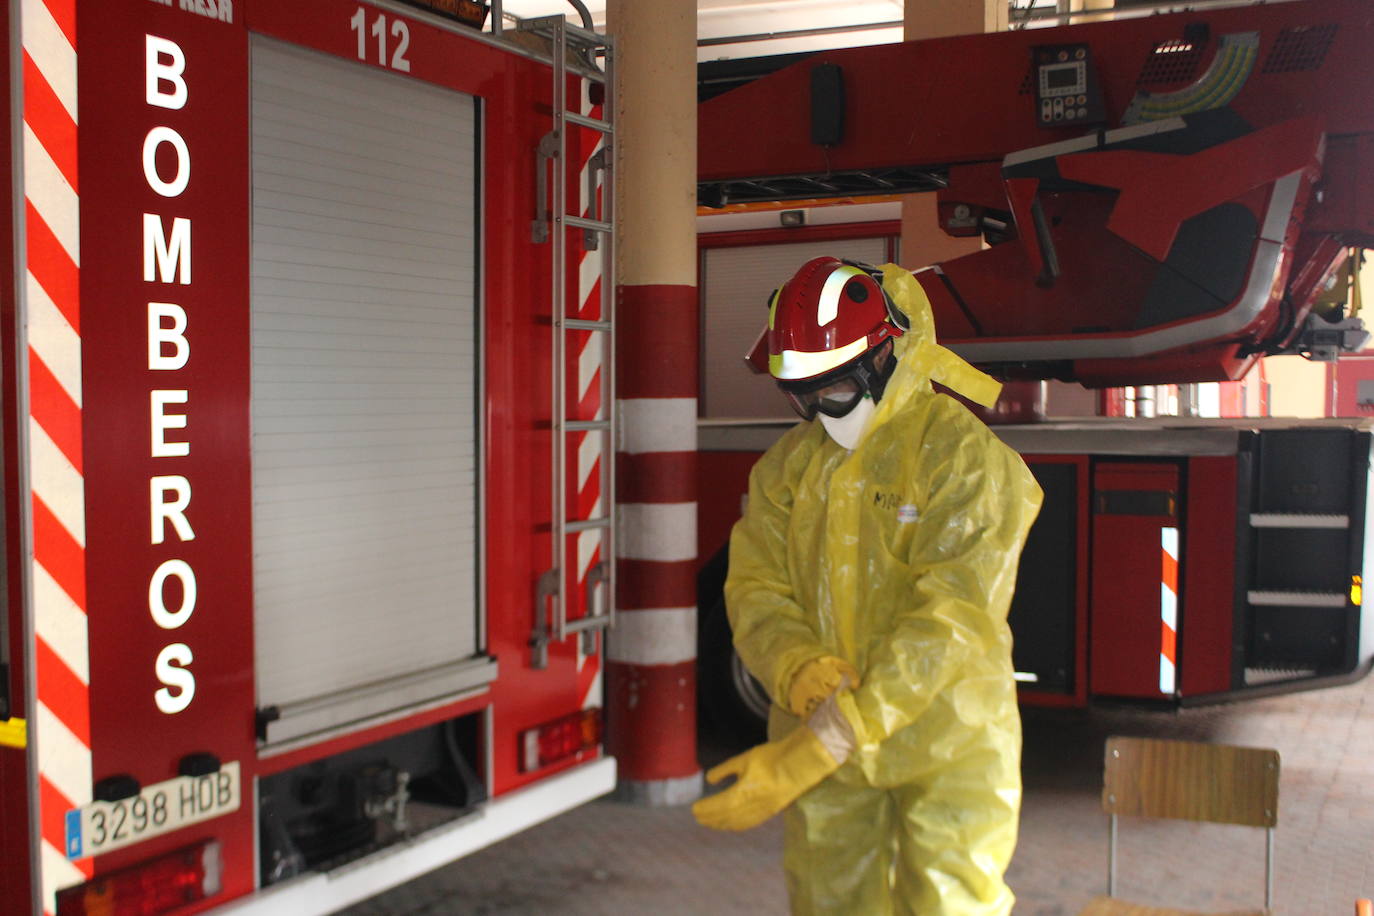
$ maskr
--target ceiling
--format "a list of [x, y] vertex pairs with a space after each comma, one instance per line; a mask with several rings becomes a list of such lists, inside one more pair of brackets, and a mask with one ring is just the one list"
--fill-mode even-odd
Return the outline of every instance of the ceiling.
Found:
[[[897, 42], [901, 40], [904, 0], [697, 0], [698, 62], [723, 60]], [[1107, 5], [1115, 10], [1096, 10], [1100, 4], [1076, 0], [1008, 0], [1012, 28], [1033, 27], [1112, 16], [1140, 16], [1191, 8], [1243, 5], [1264, 0], [1117, 0]], [[504, 11], [510, 16], [528, 18], [562, 13], [580, 25], [580, 17], [568, 0], [503, 0]], [[583, 0], [598, 30], [604, 28], [606, 0]], [[834, 30], [821, 35], [796, 35], [799, 30]], [[1069, 15], [1069, 10], [1081, 10], [1086, 6], [1094, 7], [1093, 12]], [[749, 36], [757, 40], [730, 42], [720, 40]], [[758, 40], [763, 35], [789, 33], [777, 38]]]
[[[698, 0], [698, 38], [704, 40], [820, 28], [848, 27], [900, 22], [903, 15], [903, 0], [850, 0], [841, 4], [831, 0]], [[783, 39], [702, 46], [698, 48], [698, 61], [704, 61], [893, 42], [902, 40], [900, 26], [881, 29], [866, 29], [806, 37], [789, 36]], [[503, 0], [505, 13], [525, 18], [565, 13], [578, 20], [568, 0]], [[598, 30], [604, 26], [606, 0], [584, 0]]]

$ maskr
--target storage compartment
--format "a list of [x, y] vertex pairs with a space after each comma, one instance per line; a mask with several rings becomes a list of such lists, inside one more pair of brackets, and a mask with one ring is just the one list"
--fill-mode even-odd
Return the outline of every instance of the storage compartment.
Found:
[[1044, 492], [1043, 506], [1029, 533], [1021, 555], [1016, 588], [1008, 617], [1015, 637], [1013, 659], [1019, 682], [1027, 689], [1070, 694], [1074, 692], [1079, 540], [1086, 533], [1079, 530], [1079, 476], [1083, 471], [1078, 464], [1043, 462], [1031, 458], [1028, 465]]
[[471, 96], [265, 39], [252, 39], [252, 460], [256, 680], [261, 742], [314, 740], [453, 699], [494, 679], [496, 663], [484, 655], [481, 629], [478, 310], [477, 104]]
[[1183, 622], [1179, 620], [1180, 494], [1180, 467], [1168, 463], [1099, 462], [1094, 469], [1093, 559], [1091, 593], [1091, 692], [1096, 696], [1113, 696], [1172, 701], [1177, 693], [1178, 635]]
[[258, 786], [261, 882], [266, 886], [310, 870], [327, 871], [372, 852], [455, 820], [485, 801], [487, 792], [479, 770], [481, 714], [473, 714], [300, 766], [260, 779]]

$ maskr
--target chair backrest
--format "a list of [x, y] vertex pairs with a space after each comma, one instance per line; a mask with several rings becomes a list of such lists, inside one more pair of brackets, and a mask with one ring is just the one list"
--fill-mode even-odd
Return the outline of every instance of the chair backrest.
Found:
[[1279, 753], [1275, 750], [1168, 740], [1112, 737], [1106, 743], [1103, 808], [1110, 815], [1181, 819], [1272, 828], [1278, 823]]

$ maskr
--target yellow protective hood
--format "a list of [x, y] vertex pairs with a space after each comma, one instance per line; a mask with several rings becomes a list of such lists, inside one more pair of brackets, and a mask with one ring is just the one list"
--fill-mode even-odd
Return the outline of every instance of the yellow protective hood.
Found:
[[971, 366], [960, 357], [937, 343], [932, 312], [929, 299], [920, 283], [913, 274], [898, 265], [889, 263], [882, 266], [884, 288], [897, 306], [908, 318], [910, 330], [896, 341], [894, 352], [910, 371], [937, 382], [984, 407], [992, 407], [1001, 391], [1001, 383]]

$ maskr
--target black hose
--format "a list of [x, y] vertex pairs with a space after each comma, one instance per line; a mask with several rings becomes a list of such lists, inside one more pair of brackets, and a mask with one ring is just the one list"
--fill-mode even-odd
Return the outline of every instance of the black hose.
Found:
[[1256, 354], [1273, 355], [1284, 353], [1283, 345], [1296, 329], [1296, 308], [1289, 294], [1285, 292], [1280, 300], [1279, 309], [1279, 322], [1274, 332], [1254, 345], [1243, 345], [1238, 350], [1238, 355], [1245, 357]]
[[595, 31], [592, 17], [586, 5], [579, 0], [567, 0], [578, 12], [582, 21], [582, 27], [588, 31]]

